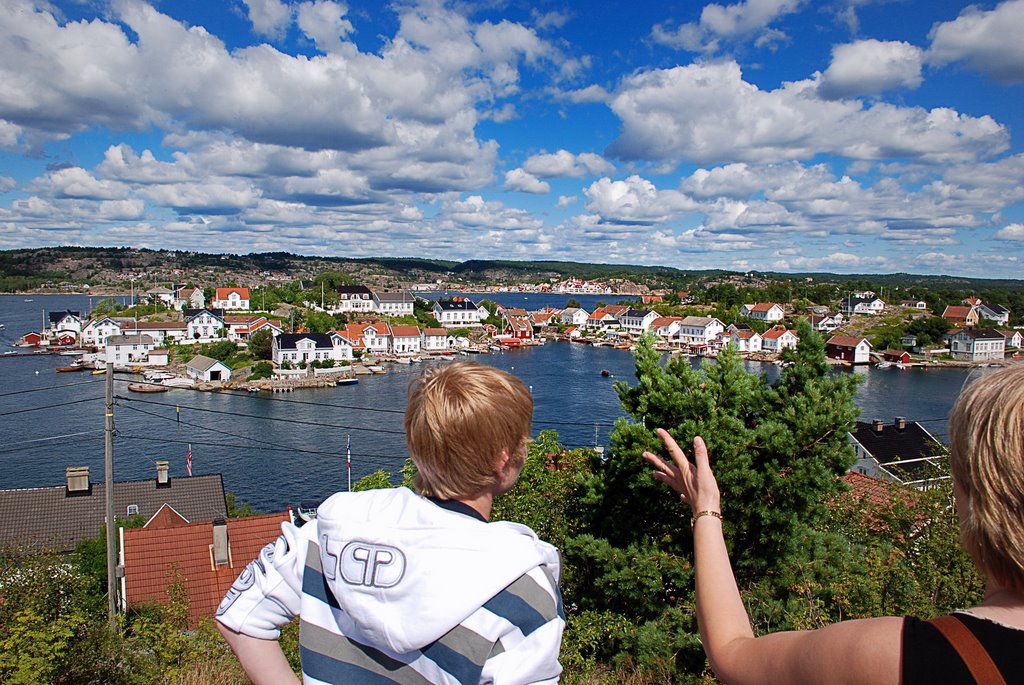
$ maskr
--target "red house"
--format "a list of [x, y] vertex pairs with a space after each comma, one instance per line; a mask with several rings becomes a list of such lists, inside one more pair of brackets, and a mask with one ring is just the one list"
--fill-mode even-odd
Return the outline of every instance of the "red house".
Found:
[[39, 346], [43, 340], [41, 333], [31, 332], [24, 335], [19, 341], [19, 345], [30, 346]]
[[909, 353], [903, 350], [896, 350], [888, 349], [882, 352], [883, 360], [895, 363], [907, 364], [910, 363], [911, 357]]
[[529, 318], [513, 316], [506, 316], [504, 331], [505, 335], [517, 340], [533, 340], [533, 326], [532, 322]]

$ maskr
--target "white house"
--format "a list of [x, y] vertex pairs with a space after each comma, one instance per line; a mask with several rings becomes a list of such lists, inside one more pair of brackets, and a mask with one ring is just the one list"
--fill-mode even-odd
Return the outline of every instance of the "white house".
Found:
[[73, 333], [76, 338], [82, 333], [83, 320], [79, 312], [68, 310], [57, 312], [50, 312], [48, 315], [50, 332], [55, 335], [63, 333]]
[[599, 307], [589, 315], [585, 325], [588, 329], [605, 330], [619, 326], [619, 320], [617, 316], [604, 307]]
[[745, 304], [741, 307], [740, 315], [744, 317], [769, 322], [783, 320], [785, 312], [782, 306], [776, 303], [757, 302], [759, 303]]
[[[107, 337], [105, 347], [105, 361], [119, 367], [138, 365], [150, 365], [149, 353], [158, 346], [151, 336], [143, 334], [133, 334], [131, 335], [116, 335]], [[166, 365], [166, 355], [162, 362]]]
[[186, 336], [186, 341], [195, 341], [206, 342], [214, 340], [221, 336], [219, 332], [225, 328], [225, 323], [223, 310], [202, 308], [198, 310], [185, 310], [185, 320], [187, 329]]
[[422, 345], [422, 333], [418, 326], [391, 326], [390, 345], [392, 353], [398, 355], [409, 355], [421, 353]]
[[950, 345], [950, 355], [955, 359], [974, 361], [992, 359], [1004, 359], [1005, 353], [1006, 337], [997, 330], [971, 328], [959, 330], [949, 337]]
[[679, 335], [682, 342], [692, 346], [711, 345], [712, 341], [720, 337], [725, 328], [723, 322], [713, 317], [686, 316], [680, 323]]
[[808, 322], [813, 330], [824, 332], [830, 332], [836, 330], [840, 325], [832, 315], [828, 314], [814, 314], [812, 313], [807, 315]]
[[919, 309], [922, 310], [927, 309], [927, 304], [925, 301], [915, 300], [901, 300], [900, 305], [905, 308]]
[[671, 344], [678, 344], [682, 342], [680, 335], [680, 331], [683, 317], [669, 316], [667, 317], [659, 317], [651, 322], [649, 329], [659, 340]]
[[744, 353], [758, 352], [762, 350], [762, 335], [751, 329], [735, 329], [723, 333], [722, 336], [724, 342], [728, 344], [732, 344], [739, 352]]
[[868, 338], [843, 335], [834, 335], [826, 342], [826, 354], [829, 358], [842, 360], [854, 364], [869, 363], [872, 346]]
[[362, 346], [366, 351], [376, 355], [386, 355], [390, 349], [391, 326], [385, 322], [378, 321], [368, 324], [346, 324], [344, 335], [350, 340], [361, 342]]
[[232, 287], [226, 288], [217, 288], [213, 305], [213, 309], [234, 310], [250, 310], [250, 297], [248, 288]]
[[278, 335], [284, 331], [280, 320], [268, 320], [264, 315], [224, 315], [224, 322], [228, 330], [227, 339], [238, 341], [248, 341], [256, 331], [263, 329], [270, 331], [271, 335]]
[[1003, 334], [1006, 341], [1005, 346], [1006, 349], [1020, 349], [1024, 343], [1024, 334], [1019, 330], [1013, 329], [1015, 330], [1005, 330], [999, 331]]
[[448, 348], [448, 339], [447, 330], [443, 328], [426, 328], [423, 332], [423, 340], [421, 346], [422, 350], [428, 352], [435, 352], [446, 351]]
[[272, 351], [272, 359], [275, 365], [280, 367], [287, 363], [294, 365], [316, 361], [351, 361], [353, 357], [351, 341], [337, 332], [330, 333], [296, 333], [288, 334], [284, 333], [273, 338]]
[[223, 362], [203, 355], [197, 355], [186, 364], [186, 372], [189, 377], [202, 382], [216, 382], [227, 383], [230, 379], [233, 370]]
[[407, 291], [389, 292], [378, 292], [374, 291], [373, 298], [375, 311], [381, 315], [394, 317], [403, 316], [413, 316], [415, 296], [411, 293]]
[[979, 315], [983, 318], [991, 321], [998, 325], [1007, 325], [1009, 321], [1010, 311], [1004, 306], [996, 304], [987, 304], [983, 303], [978, 306]]
[[193, 309], [200, 309], [206, 307], [205, 297], [201, 288], [182, 288], [177, 291], [173, 301], [173, 308], [178, 309], [186, 308]]
[[174, 306], [175, 296], [175, 290], [162, 287], [155, 287], [148, 290], [144, 293], [145, 297], [152, 303], [159, 303], [169, 307]]
[[188, 334], [188, 327], [186, 322], [180, 321], [145, 321], [129, 320], [120, 323], [123, 335], [133, 333], [149, 335], [159, 344], [166, 339], [176, 342], [181, 342], [185, 340]]
[[658, 313], [652, 310], [640, 310], [630, 308], [619, 317], [620, 326], [627, 332], [632, 334], [639, 335], [647, 331], [653, 321], [659, 317]]
[[586, 310], [574, 307], [570, 307], [563, 310], [560, 315], [561, 321], [564, 325], [577, 326], [583, 326], [586, 324], [589, 314]]
[[343, 285], [336, 288], [338, 299], [337, 304], [333, 307], [328, 306], [325, 310], [335, 312], [368, 314], [373, 312], [375, 307], [374, 295], [370, 289], [361, 285]]
[[874, 315], [880, 315], [884, 309], [885, 304], [882, 300], [875, 297], [848, 297], [840, 301], [840, 308], [843, 313], [849, 315], [857, 314]]
[[795, 331], [789, 330], [784, 326], [777, 325], [766, 331], [762, 336], [762, 350], [768, 352], [780, 352], [784, 349], [789, 348], [795, 348], [799, 342], [799, 338]]
[[433, 309], [434, 316], [443, 327], [448, 328], [477, 327], [482, 326], [482, 321], [488, 317], [487, 311], [479, 308], [470, 300], [463, 298], [456, 298], [452, 300], [435, 302]]
[[82, 330], [81, 339], [81, 343], [88, 346], [105, 347], [106, 341], [110, 336], [122, 334], [122, 329], [120, 323], [109, 317], [104, 317], [97, 319], [93, 319], [87, 322]]

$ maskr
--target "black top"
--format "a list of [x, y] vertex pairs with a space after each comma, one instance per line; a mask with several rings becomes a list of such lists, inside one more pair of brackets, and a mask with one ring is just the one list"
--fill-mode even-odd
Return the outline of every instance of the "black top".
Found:
[[427, 496], [427, 500], [444, 509], [471, 517], [486, 523], [487, 519], [479, 512], [467, 504], [457, 500], [448, 500]]
[[[936, 627], [922, 620], [908, 616], [904, 621], [902, 640], [902, 685], [986, 685], [983, 683], [977, 684], [955, 650]], [[993, 660], [1008, 685], [1024, 682], [1024, 629], [1018, 629], [958, 611], [955, 615], [977, 638]]]

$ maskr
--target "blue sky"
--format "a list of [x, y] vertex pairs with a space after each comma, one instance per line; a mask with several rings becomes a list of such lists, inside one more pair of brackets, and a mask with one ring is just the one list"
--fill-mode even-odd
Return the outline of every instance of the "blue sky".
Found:
[[373, 2], [250, 0], [3, 1], [0, 16], [0, 249], [62, 245], [130, 246], [219, 252], [288, 251], [307, 255], [559, 260], [790, 272], [883, 273], [902, 272], [1024, 278], [1024, 0], [971, 4], [941, 0], [749, 0], [733, 3], [589, 1]]

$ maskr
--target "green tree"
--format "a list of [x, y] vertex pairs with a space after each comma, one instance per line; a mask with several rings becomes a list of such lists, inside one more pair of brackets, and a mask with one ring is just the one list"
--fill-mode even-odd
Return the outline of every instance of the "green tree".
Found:
[[330, 313], [310, 310], [305, 313], [305, 325], [309, 332], [318, 333], [325, 333], [336, 328], [336, 324], [334, 318]]
[[649, 337], [643, 338], [636, 352], [636, 385], [615, 383], [623, 407], [631, 419], [619, 419], [610, 437], [611, 447], [607, 460], [596, 462], [588, 496], [591, 533], [567, 541], [566, 557], [579, 575], [577, 604], [585, 610], [631, 615], [639, 626], [635, 634], [619, 636], [618, 649], [635, 659], [642, 654], [645, 667], [668, 676], [677, 669], [700, 672], [705, 660], [693, 633], [692, 537], [678, 500], [653, 479], [640, 453], [663, 450], [653, 429], [666, 427], [683, 446], [700, 434], [708, 444], [726, 509], [726, 534], [741, 585], [756, 589], [773, 611], [781, 606], [781, 617], [771, 617], [780, 628], [794, 612], [791, 589], [797, 585], [824, 586], [832, 566], [843, 567], [849, 546], [835, 533], [825, 530], [826, 503], [841, 489], [839, 478], [855, 460], [846, 435], [859, 413], [854, 401], [856, 376], [829, 373], [822, 339], [802, 322], [799, 347], [782, 355], [789, 364], [774, 384], [746, 371], [738, 354], [730, 348], [695, 370], [685, 358], [662, 365]]
[[263, 329], [253, 334], [248, 341], [248, 348], [251, 355], [256, 359], [263, 360], [271, 360], [273, 337], [269, 330]]

